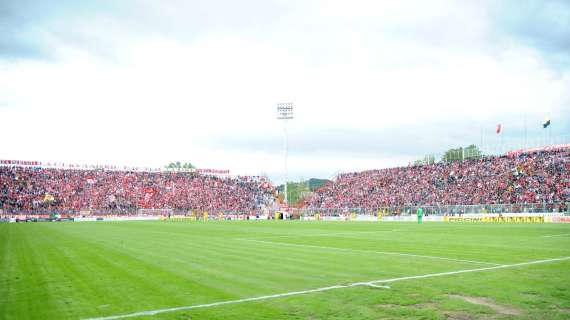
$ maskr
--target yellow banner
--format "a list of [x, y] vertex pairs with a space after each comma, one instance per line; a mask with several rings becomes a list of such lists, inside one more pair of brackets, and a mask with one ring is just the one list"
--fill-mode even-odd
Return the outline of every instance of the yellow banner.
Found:
[[490, 216], [492, 217], [484, 216], [471, 217], [453, 216], [445, 216], [443, 221], [456, 222], [474, 222], [497, 223], [544, 223], [544, 217], [542, 216]]

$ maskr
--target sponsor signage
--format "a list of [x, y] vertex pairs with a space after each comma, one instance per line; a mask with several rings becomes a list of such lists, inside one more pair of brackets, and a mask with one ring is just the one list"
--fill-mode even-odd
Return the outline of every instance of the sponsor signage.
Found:
[[570, 223], [570, 216], [553, 216], [552, 218], [551, 216], [552, 223]]
[[28, 161], [20, 160], [0, 160], [0, 166], [36, 167], [47, 168], [69, 169], [82, 170], [94, 170], [117, 171], [127, 171], [150, 172], [167, 172], [171, 171], [180, 172], [194, 172], [199, 174], [210, 175], [228, 176], [231, 172], [226, 169], [214, 169], [186, 168], [161, 168], [139, 167], [120, 166], [110, 165], [94, 165], [78, 164], [54, 162]]

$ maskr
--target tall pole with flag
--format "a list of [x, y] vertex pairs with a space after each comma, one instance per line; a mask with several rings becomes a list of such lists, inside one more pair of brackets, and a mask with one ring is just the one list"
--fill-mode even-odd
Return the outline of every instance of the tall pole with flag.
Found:
[[527, 149], [528, 147], [527, 139], [526, 124], [526, 111], [524, 114], [524, 148]]
[[483, 153], [484, 148], [483, 143], [483, 128], [481, 124], [480, 129], [480, 144], [479, 148]]
[[543, 129], [547, 129], [548, 127], [548, 131], [546, 132], [545, 133], [546, 139], [546, 143], [544, 144], [548, 145], [552, 143], [551, 138], [552, 140], [551, 133], [551, 122], [550, 117], [546, 117], [544, 122], [543, 123]]
[[502, 124], [497, 124], [496, 130], [496, 134], [499, 135], [500, 135], [500, 152], [498, 153], [502, 153], [503, 151], [503, 129]]

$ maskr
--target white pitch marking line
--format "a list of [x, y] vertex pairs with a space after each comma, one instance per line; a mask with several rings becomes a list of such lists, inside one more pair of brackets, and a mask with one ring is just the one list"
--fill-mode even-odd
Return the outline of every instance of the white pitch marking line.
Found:
[[558, 261], [562, 261], [569, 260], [570, 257], [559, 257], [561, 258], [556, 258], [532, 261], [513, 264], [507, 264], [489, 267], [480, 268], [455, 271], [437, 273], [424, 275], [403, 277], [383, 280], [375, 280], [367, 283], [388, 283], [406, 280], [427, 278], [436, 277], [466, 273], [499, 269], [508, 268], [538, 264], [553, 262]]
[[570, 236], [570, 234], [566, 233], [568, 234], [563, 234], [547, 235], [546, 235], [542, 237], [559, 237]]
[[391, 289], [391, 287], [386, 285], [377, 285], [373, 283], [368, 283], [364, 284], [364, 285], [376, 288], [380, 288]]
[[296, 234], [280, 235], [272, 236], [272, 238], [279, 238], [298, 237], [315, 237], [322, 236], [326, 237], [326, 236], [347, 235], [352, 235], [367, 234], [385, 232], [393, 232], [400, 231], [397, 229], [394, 229], [390, 230], [384, 230], [370, 231], [354, 232], [350, 232], [328, 233], [306, 234]]
[[249, 302], [256, 301], [273, 299], [278, 298], [305, 294], [361, 286], [369, 286], [378, 283], [389, 283], [407, 280], [428, 278], [445, 276], [466, 273], [477, 272], [531, 265], [570, 260], [570, 256], [557, 258], [531, 261], [513, 264], [498, 265], [498, 266], [462, 270], [411, 276], [396, 278], [375, 280], [367, 282], [360, 282], [344, 285], [337, 285], [319, 288], [262, 296], [234, 300], [222, 301], [205, 304], [178, 307], [161, 309], [138, 312], [127, 314], [110, 316], [104, 317], [88, 318], [85, 320], [110, 320], [134, 317], [143, 316], [150, 316], [163, 313], [212, 307]]
[[316, 248], [333, 250], [353, 252], [364, 253], [370, 253], [389, 255], [406, 256], [420, 258], [434, 259], [451, 261], [468, 263], [475, 264], [483, 264], [497, 266], [501, 264], [494, 263], [471, 260], [459, 259], [425, 255], [421, 255], [406, 253], [381, 251], [363, 250], [343, 248], [320, 246], [299, 244], [285, 243], [280, 243], [269, 241], [251, 239], [239, 238], [234, 239], [237, 240], [246, 241], [263, 243], [282, 246], [282, 245], [289, 246]]

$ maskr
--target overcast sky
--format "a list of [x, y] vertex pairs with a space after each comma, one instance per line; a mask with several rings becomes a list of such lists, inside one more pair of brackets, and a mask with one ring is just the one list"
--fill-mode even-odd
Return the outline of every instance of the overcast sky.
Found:
[[448, 148], [471, 144], [495, 145], [500, 142], [494, 131], [498, 122], [504, 125], [504, 141], [517, 145], [526, 133], [527, 141], [543, 141], [549, 137], [540, 125], [548, 115], [553, 122], [549, 134], [553, 141], [569, 142], [570, 132], [570, 1], [404, 1], [290, 1], [249, 0], [167, 1], [46, 1], [0, 0], [0, 159], [55, 161], [89, 164], [107, 164], [160, 167], [171, 161], [189, 161], [202, 168], [230, 169], [233, 174], [267, 174], [276, 183], [282, 182], [283, 125], [276, 120], [276, 103], [292, 101], [295, 105], [295, 119], [288, 124], [290, 146], [289, 169], [291, 178], [330, 177], [338, 172], [403, 165], [428, 153], [440, 153]]

